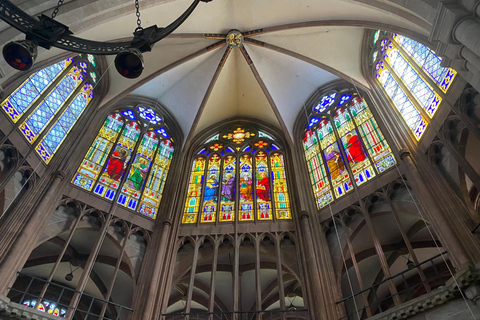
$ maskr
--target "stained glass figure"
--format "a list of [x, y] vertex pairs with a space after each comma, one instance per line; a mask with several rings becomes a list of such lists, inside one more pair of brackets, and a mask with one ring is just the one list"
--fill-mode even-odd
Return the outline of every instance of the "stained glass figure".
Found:
[[252, 157], [249, 155], [242, 155], [240, 158], [240, 178], [239, 187], [240, 191], [239, 196], [239, 221], [249, 221], [254, 219], [253, 211], [254, 207], [253, 198], [253, 166]]
[[353, 179], [357, 186], [362, 184], [375, 176], [375, 173], [368, 157], [363, 148], [362, 142], [361, 142], [356, 130], [351, 116], [347, 109], [338, 108], [334, 120], [337, 130], [342, 142], [343, 148], [345, 152], [347, 160], [353, 175]]
[[154, 218], [158, 207], [160, 203], [164, 187], [174, 150], [173, 146], [170, 140], [165, 140], [159, 144], [159, 148], [150, 174], [145, 187], [142, 197], [139, 212], [149, 217]]
[[36, 148], [37, 153], [41, 156], [44, 161], [48, 164], [52, 157], [58, 149], [85, 109], [93, 98], [93, 85], [86, 83], [74, 99], [49, 131]]
[[[357, 92], [352, 89], [346, 89], [335, 93], [326, 93], [329, 107], [318, 113], [314, 107], [307, 123], [303, 140], [304, 151], [309, 174], [318, 209], [322, 208], [338, 198], [354, 189], [353, 180], [358, 187], [395, 164], [395, 160], [389, 146], [374, 119], [364, 100], [358, 96]], [[271, 170], [275, 173], [273, 161]], [[280, 159], [275, 164], [280, 167]], [[311, 119], [319, 120], [312, 124]]]
[[256, 191], [257, 213], [257, 219], [262, 220], [272, 220], [271, 194], [269, 174], [268, 161], [267, 155], [263, 151], [259, 151], [255, 157], [256, 177], [255, 181], [256, 181], [255, 189]]
[[220, 169], [220, 165], [221, 159], [217, 154], [213, 154], [209, 159], [208, 164], [208, 170], [206, 176], [205, 188], [203, 200], [201, 222], [215, 222], [216, 215], [219, 195], [220, 183], [219, 179]]
[[199, 209], [200, 201], [202, 194], [202, 187], [203, 183], [205, 166], [206, 160], [202, 157], [197, 157], [194, 161], [190, 178], [186, 201], [182, 223], [196, 223]]
[[45, 92], [54, 81], [71, 63], [72, 59], [68, 59], [47, 67], [33, 74], [17, 89], [1, 103], [2, 108], [12, 120], [13, 122], [17, 122], [20, 118], [35, 102], [42, 93]]
[[396, 162], [391, 149], [378, 126], [365, 101], [359, 98], [355, 98], [351, 107], [349, 110], [352, 115], [361, 137], [367, 149], [369, 154], [374, 162], [378, 173], [381, 173], [387, 169], [395, 165]]
[[320, 152], [320, 148], [317, 136], [315, 133], [310, 130], [306, 132], [303, 142], [308, 169], [312, 185], [318, 208], [321, 208], [333, 201], [333, 193], [332, 195], [330, 184], [327, 177], [327, 172], [324, 165], [323, 159]]
[[34, 142], [38, 136], [44, 129], [78, 86], [82, 83], [83, 79], [79, 72], [74, 72], [72, 71], [65, 76], [62, 80], [35, 109], [33, 112], [20, 126], [21, 131], [30, 143]]
[[[226, 129], [209, 139], [205, 143], [195, 160], [184, 210], [183, 223], [197, 223], [197, 213], [201, 212], [200, 223], [216, 222], [223, 223], [236, 221], [243, 222], [261, 220], [291, 219], [292, 217], [284, 169], [284, 161], [279, 148], [275, 143], [272, 136], [251, 128], [236, 127]], [[203, 159], [201, 168], [208, 169], [200, 172], [196, 169], [199, 159]], [[205, 175], [203, 185], [193, 178]]]
[[271, 164], [273, 191], [275, 205], [276, 217], [278, 219], [290, 219], [291, 217], [290, 205], [287, 187], [286, 180], [284, 164], [283, 156], [279, 153], [275, 153], [270, 156]]
[[97, 184], [94, 189], [94, 193], [104, 197], [110, 200], [114, 199], [116, 191], [119, 186], [126, 169], [131, 158], [131, 154], [135, 147], [136, 143], [141, 131], [138, 123], [128, 121], [124, 127], [123, 131], [116, 144], [115, 148], [110, 156]]
[[112, 148], [115, 143], [124, 123], [123, 117], [119, 113], [115, 113], [108, 116], [104, 124], [98, 134], [94, 142], [88, 151], [72, 182], [76, 185], [88, 190], [92, 189]]
[[[174, 148], [171, 139], [165, 139], [169, 136], [166, 125], [162, 123], [154, 124], [143, 122], [143, 117], [133, 109], [129, 108], [118, 110], [108, 116], [72, 182], [76, 185], [93, 192], [110, 200], [114, 200], [116, 192], [120, 189], [117, 202], [129, 209], [134, 210], [150, 218], [155, 218], [158, 210], [173, 154]], [[161, 118], [153, 113], [152, 118]]]
[[353, 186], [348, 173], [345, 167], [345, 163], [337, 142], [333, 127], [329, 121], [323, 120], [318, 126], [316, 133], [323, 151], [323, 154], [332, 183], [333, 189], [337, 197], [343, 196], [349, 191], [353, 189]]
[[125, 183], [122, 188], [121, 193], [117, 202], [133, 210], [136, 210], [138, 204], [142, 193], [144, 184], [146, 179], [153, 159], [159, 143], [158, 135], [153, 131], [147, 131], [143, 136], [138, 147], [137, 151]]
[[236, 178], [236, 159], [233, 155], [229, 155], [224, 158], [223, 163], [223, 174], [221, 190], [221, 197], [220, 208], [219, 221], [233, 221], [235, 216], [235, 210]]

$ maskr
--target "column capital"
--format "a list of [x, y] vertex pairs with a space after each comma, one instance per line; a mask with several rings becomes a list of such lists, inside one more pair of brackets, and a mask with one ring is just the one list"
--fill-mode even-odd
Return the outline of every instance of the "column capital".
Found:
[[166, 226], [171, 227], [172, 226], [172, 222], [171, 219], [167, 218], [168, 219], [165, 219], [162, 223], [163, 226]]
[[55, 171], [52, 175], [55, 179], [63, 180], [65, 178], [66, 174], [65, 172], [58, 170], [59, 171]]
[[300, 214], [300, 218], [301, 220], [305, 219], [309, 219], [310, 215], [308, 212], [304, 211], [303, 210]]
[[406, 157], [412, 156], [411, 155], [410, 151], [406, 148], [403, 148], [399, 150], [399, 156], [401, 160], [404, 160], [405, 156]]

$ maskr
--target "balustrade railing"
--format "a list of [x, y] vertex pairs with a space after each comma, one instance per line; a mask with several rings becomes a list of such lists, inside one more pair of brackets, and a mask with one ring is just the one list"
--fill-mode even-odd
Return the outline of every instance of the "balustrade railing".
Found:
[[[442, 253], [422, 262], [417, 265], [411, 265], [408, 269], [381, 281], [340, 301], [335, 304], [344, 304], [348, 314], [338, 320], [352, 319], [357, 320], [360, 314], [360, 319], [366, 319], [366, 309], [370, 308], [372, 314], [380, 313], [394, 306], [393, 299], [393, 295], [386, 295], [382, 297], [378, 296], [379, 289], [382, 285], [386, 288], [388, 281], [393, 281], [397, 288], [397, 294], [403, 303], [416, 297], [419, 292], [423, 292], [423, 287], [428, 284], [429, 289], [433, 289], [445, 285], [445, 280], [449, 278], [450, 274], [447, 267], [445, 270], [439, 270], [439, 260], [441, 256], [447, 254], [447, 252]], [[419, 268], [423, 269], [427, 279], [423, 282], [420, 277], [416, 277], [414, 282], [410, 279], [415, 275], [411, 275], [407, 278], [406, 274]], [[362, 299], [361, 295], [365, 293], [369, 296], [368, 305], [363, 305]], [[352, 299], [356, 299], [356, 309]], [[426, 269], [430, 269], [428, 273], [425, 273]]]
[[[44, 279], [19, 272], [19, 276], [22, 281], [14, 287], [10, 288], [8, 296], [12, 302], [23, 304], [36, 309], [62, 318], [66, 318], [69, 310], [73, 308], [69, 304], [75, 292], [80, 294], [80, 302], [74, 310], [72, 318], [76, 319], [91, 320], [126, 320], [133, 310], [127, 307], [93, 296], [53, 282], [48, 282]], [[42, 298], [40, 295], [42, 288], [46, 285], [49, 285]]]
[[290, 309], [288, 310], [278, 310], [258, 311], [218, 312], [208, 312], [186, 313], [180, 313], [162, 314], [162, 320], [299, 320], [308, 319], [308, 309]]

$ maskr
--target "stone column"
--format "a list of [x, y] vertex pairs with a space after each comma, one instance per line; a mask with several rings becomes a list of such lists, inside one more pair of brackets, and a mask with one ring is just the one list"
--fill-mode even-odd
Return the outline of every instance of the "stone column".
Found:
[[306, 281], [308, 281], [310, 289], [307, 293], [308, 305], [310, 319], [330, 319], [326, 310], [327, 306], [323, 290], [329, 288], [323, 288], [319, 274], [319, 266], [317, 263], [317, 257], [314, 248], [314, 243], [310, 226], [310, 218], [308, 212], [302, 212], [300, 219], [300, 227], [305, 244], [304, 253], [307, 273], [306, 276]]
[[465, 223], [454, 210], [456, 209], [449, 206], [442, 207], [441, 199], [433, 197], [430, 191], [429, 184], [423, 181], [422, 175], [413, 160], [410, 153], [405, 149], [400, 150], [400, 157], [404, 162], [408, 170], [407, 177], [417, 199], [421, 199], [424, 209], [425, 219], [434, 227], [443, 247], [447, 249], [451, 261], [458, 270], [465, 267], [471, 262], [476, 263], [480, 258], [480, 247], [477, 240], [471, 233]]
[[140, 286], [137, 290], [133, 304], [134, 308], [134, 316], [131, 318], [137, 320], [148, 319], [153, 319], [154, 317], [155, 302], [157, 301], [157, 295], [159, 292], [159, 284], [164, 270], [168, 270], [168, 266], [165, 265], [166, 259], [165, 260], [167, 246], [166, 245], [171, 232], [171, 221], [167, 219], [162, 224], [160, 228], [156, 228], [151, 242], [148, 249], [150, 255], [153, 256], [153, 259], [145, 259], [137, 285]]
[[[7, 237], [10, 237], [13, 242], [13, 246], [2, 253], [4, 255], [0, 265], [0, 294], [6, 295], [8, 287], [12, 286], [16, 279], [16, 272], [20, 271], [37, 242], [45, 227], [54, 211], [54, 203], [57, 203], [61, 194], [57, 191], [64, 177], [64, 172], [56, 171], [52, 176], [43, 193], [34, 198], [39, 200], [30, 216], [31, 204], [24, 205], [23, 217], [16, 217], [12, 215], [12, 219], [23, 224], [19, 226], [21, 227], [19, 234], [10, 232], [0, 234], [0, 243]], [[41, 192], [37, 188], [36, 192]]]

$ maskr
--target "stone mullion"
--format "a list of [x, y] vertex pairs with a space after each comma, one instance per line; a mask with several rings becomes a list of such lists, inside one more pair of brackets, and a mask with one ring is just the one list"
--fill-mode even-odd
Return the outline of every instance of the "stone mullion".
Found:
[[439, 134], [437, 136], [439, 137], [443, 144], [453, 156], [455, 160], [464, 172], [471, 180], [477, 189], [480, 190], [480, 175], [476, 171], [470, 164], [466, 159], [466, 158], [459, 153], [458, 149], [453, 146], [451, 142], [446, 139], [443, 135]]
[[[276, 252], [277, 276], [279, 288], [279, 293], [280, 309], [282, 310], [286, 310], [285, 305], [285, 293], [283, 279], [283, 273], [282, 268], [283, 270], [282, 259], [282, 254], [280, 246], [280, 241], [277, 241], [276, 246], [275, 244]], [[285, 317], [284, 313], [281, 317]]]
[[[339, 218], [346, 239], [347, 245], [350, 255], [351, 260], [356, 274], [359, 287], [360, 291], [363, 291], [365, 288], [361, 274], [356, 257], [352, 242], [351, 241], [349, 232], [345, 222], [345, 216], [341, 215]], [[362, 292], [362, 299], [364, 304], [367, 317], [372, 317], [372, 312], [368, 300], [368, 296], [367, 292]], [[338, 249], [343, 250], [341, 247]], [[346, 269], [345, 272], [349, 272]]]
[[307, 276], [309, 285], [311, 290], [307, 293], [309, 297], [309, 314], [311, 319], [330, 319], [328, 309], [328, 304], [323, 293], [325, 288], [322, 284], [322, 280], [320, 276], [319, 269], [317, 262], [317, 255], [315, 251], [315, 246], [312, 233], [310, 227], [309, 214], [303, 211], [300, 218], [300, 227], [305, 243], [305, 248], [304, 252], [305, 256], [306, 269], [309, 276]]
[[[421, 198], [425, 208], [426, 219], [431, 223], [438, 232], [436, 233], [440, 240], [442, 246], [447, 249], [451, 261], [456, 268], [460, 269], [472, 262], [474, 263], [480, 260], [480, 247], [477, 241], [470, 231], [462, 218], [453, 211], [452, 215], [449, 209], [454, 209], [453, 204], [448, 204], [440, 202], [428, 190], [420, 172], [413, 160], [409, 152], [404, 149], [400, 151], [400, 157], [403, 161], [408, 169], [407, 174], [408, 181], [411, 181], [413, 191]], [[450, 214], [442, 210], [444, 207]]]
[[[0, 278], [0, 293], [6, 295], [7, 289], [12, 286], [16, 278], [16, 272], [22, 268], [30, 253], [34, 248], [40, 236], [53, 213], [53, 205], [59, 200], [60, 194], [58, 191], [64, 177], [64, 172], [56, 171], [45, 185], [39, 184], [25, 201], [28, 205], [22, 207], [21, 211], [12, 216], [16, 219], [6, 222], [2, 225], [0, 234], [2, 238], [0, 251], [1, 255], [0, 274], [3, 274]], [[34, 202], [36, 207], [32, 209]]]
[[[92, 249], [76, 287], [76, 291], [72, 297], [66, 317], [72, 318], [77, 308], [84, 290], [86, 286], [97, 257], [100, 251], [107, 233], [110, 222], [113, 218], [114, 212], [118, 204], [117, 205], [118, 198], [121, 193], [121, 190], [134, 161], [130, 161], [125, 171], [127, 174], [124, 175], [121, 180], [118, 188], [113, 199], [109, 210], [99, 234], [97, 241]], [[138, 150], [140, 144], [138, 142], [131, 154], [135, 154]], [[143, 136], [147, 128], [145, 128], [141, 131], [139, 136]]]
[[[360, 210], [364, 218], [364, 220], [369, 231], [373, 242], [374, 243], [374, 247], [381, 264], [382, 270], [386, 278], [390, 278], [391, 276], [390, 269], [386, 258], [381, 244], [376, 234], [370, 215], [368, 211], [364, 206], [363, 201], [359, 200], [361, 205]], [[388, 280], [387, 284], [394, 303], [396, 306], [402, 303], [397, 290], [396, 286], [392, 280]]]
[[420, 265], [417, 257], [411, 244], [411, 242], [407, 235], [405, 231], [399, 215], [396, 209], [394, 208], [393, 203], [389, 196], [387, 194], [386, 198], [396, 222], [398, 228], [401, 234], [405, 244], [416, 266], [419, 275], [427, 292], [431, 291], [430, 285], [428, 284], [427, 279], [423, 270]]
[[260, 249], [261, 241], [257, 241], [255, 245], [255, 270], [256, 292], [256, 307], [258, 311], [262, 310], [262, 293], [261, 278], [261, 274], [260, 272], [261, 268]]
[[215, 293], [217, 265], [218, 259], [219, 244], [218, 243], [214, 243], [214, 249], [212, 265], [212, 269], [210, 282], [209, 303], [208, 308], [208, 312], [214, 312], [215, 308]]
[[[129, 229], [123, 240], [123, 245], [122, 243], [121, 251], [116, 263], [111, 282], [104, 297], [104, 300], [109, 301], [111, 297], [117, 276], [120, 268], [127, 244], [128, 244], [128, 240], [131, 234]], [[104, 303], [102, 307], [99, 319], [103, 319], [104, 316], [108, 306], [110, 306], [106, 303]]]
[[[200, 243], [196, 243], [195, 245], [194, 252], [192, 260], [192, 263], [189, 281], [188, 290], [186, 300], [185, 311], [183, 311], [187, 314], [191, 312], [190, 311], [192, 299], [194, 287], [194, 283], [196, 275], [197, 262], [198, 258], [198, 254]], [[185, 318], [188, 319], [188, 316]]]
[[240, 238], [237, 233], [236, 235], [235, 233], [234, 240], [234, 268], [232, 278], [233, 276], [233, 310], [234, 312], [239, 311], [239, 298], [240, 278], [240, 273], [239, 268], [240, 260], [239, 256], [240, 244]]
[[80, 221], [83, 216], [83, 212], [79, 214], [77, 218], [76, 218], [68, 236], [56, 261], [50, 272], [50, 273], [38, 298], [37, 303], [34, 307], [38, 307], [36, 306], [41, 303], [44, 296], [48, 289], [49, 285], [53, 278], [69, 246], [71, 241]]

